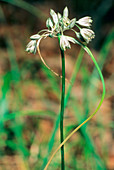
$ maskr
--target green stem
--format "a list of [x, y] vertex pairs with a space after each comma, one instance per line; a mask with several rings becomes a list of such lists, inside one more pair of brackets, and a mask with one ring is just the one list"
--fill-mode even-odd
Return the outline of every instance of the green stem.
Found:
[[[83, 45], [84, 50], [89, 54], [95, 65], [97, 69], [101, 79], [103, 88], [103, 92], [102, 95], [101, 100], [97, 108], [93, 114], [94, 116], [96, 113], [99, 109], [103, 102], [105, 95], [105, 84], [103, 76], [101, 71], [92, 53], [89, 49], [88, 47], [84, 46]], [[92, 114], [91, 117], [93, 117]]]
[[[64, 111], [65, 97], [65, 61], [64, 50], [60, 49], [61, 51], [62, 65], [62, 90], [61, 101], [61, 105], [60, 120], [60, 137], [61, 139], [60, 138], [61, 143], [62, 143], [64, 139], [63, 134], [63, 125]], [[61, 148], [61, 169], [64, 170], [65, 169], [64, 162], [64, 144]]]

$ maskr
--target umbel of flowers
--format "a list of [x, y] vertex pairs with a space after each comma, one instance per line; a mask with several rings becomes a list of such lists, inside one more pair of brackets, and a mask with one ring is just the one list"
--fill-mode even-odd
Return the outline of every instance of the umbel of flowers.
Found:
[[[48, 18], [46, 22], [47, 29], [42, 30], [37, 33], [38, 34], [33, 35], [29, 38], [32, 40], [28, 43], [26, 50], [28, 52], [33, 53], [35, 54], [37, 50], [37, 46], [38, 47], [41, 40], [42, 39], [47, 37], [51, 37], [51, 38], [60, 36], [60, 48], [65, 51], [67, 48], [71, 48], [70, 42], [74, 43], [74, 44], [79, 42], [74, 38], [69, 36], [67, 36], [63, 33], [68, 30], [73, 30], [71, 31], [75, 32], [76, 37], [83, 42], [88, 43], [95, 37], [95, 33], [90, 29], [92, 22], [92, 21], [91, 17], [87, 16], [82, 18], [78, 20], [75, 19], [77, 18], [74, 18], [70, 20], [68, 17], [68, 9], [66, 6], [63, 11], [63, 15], [62, 15], [59, 13], [56, 14], [54, 10], [52, 8], [50, 11], [51, 18]], [[78, 31], [75, 30], [75, 27], [79, 28], [78, 29]]]

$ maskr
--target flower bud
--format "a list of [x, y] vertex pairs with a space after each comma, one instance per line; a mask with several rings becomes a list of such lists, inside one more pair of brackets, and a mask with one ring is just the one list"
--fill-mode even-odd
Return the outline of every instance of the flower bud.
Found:
[[37, 40], [41, 38], [42, 37], [38, 34], [34, 34], [36, 35], [33, 35], [29, 38], [32, 40]]

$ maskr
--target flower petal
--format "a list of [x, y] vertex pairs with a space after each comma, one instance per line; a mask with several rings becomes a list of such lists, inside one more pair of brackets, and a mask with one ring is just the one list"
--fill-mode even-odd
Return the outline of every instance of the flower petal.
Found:
[[63, 18], [67, 18], [68, 16], [68, 8], [66, 6], [63, 11]]
[[76, 18], [75, 18], [71, 20], [69, 25], [69, 29], [73, 28], [74, 27], [76, 22]]
[[48, 29], [53, 27], [53, 23], [51, 19], [52, 18], [48, 18], [46, 21], [46, 25], [48, 28]]
[[62, 19], [62, 15], [60, 13], [56, 14], [58, 15], [58, 19], [61, 20]]
[[66, 35], [67, 40], [75, 44], [76, 42], [76, 41], [73, 37], [67, 36]]
[[52, 16], [53, 20], [56, 25], [58, 24], [58, 19], [57, 15], [53, 9], [50, 10], [50, 15]]

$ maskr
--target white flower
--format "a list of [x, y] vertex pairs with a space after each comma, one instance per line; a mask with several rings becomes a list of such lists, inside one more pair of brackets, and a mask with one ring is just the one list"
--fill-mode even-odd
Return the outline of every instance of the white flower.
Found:
[[67, 47], [68, 48], [71, 48], [69, 41], [73, 43], [76, 43], [75, 39], [71, 37], [67, 36], [61, 35], [60, 40], [60, 45], [61, 49], [65, 51]]
[[60, 22], [63, 28], [63, 31], [73, 28], [76, 22], [76, 18], [75, 18], [71, 20], [68, 18], [68, 12], [69, 14], [68, 9], [66, 6], [63, 11], [63, 16], [61, 21], [63, 22]]
[[27, 52], [34, 53], [35, 54], [37, 49], [37, 45], [36, 40], [31, 40], [28, 44], [26, 50]]
[[95, 33], [90, 29], [84, 28], [83, 27], [80, 31], [81, 34], [84, 39], [88, 44], [89, 42], [90, 41], [95, 37]]
[[67, 39], [63, 34], [60, 39], [60, 45], [61, 49], [66, 50], [66, 48], [71, 48], [70, 44]]
[[84, 17], [80, 19], [75, 23], [77, 23], [82, 26], [89, 27], [91, 26], [92, 21], [91, 17], [87, 16], [85, 17]]

